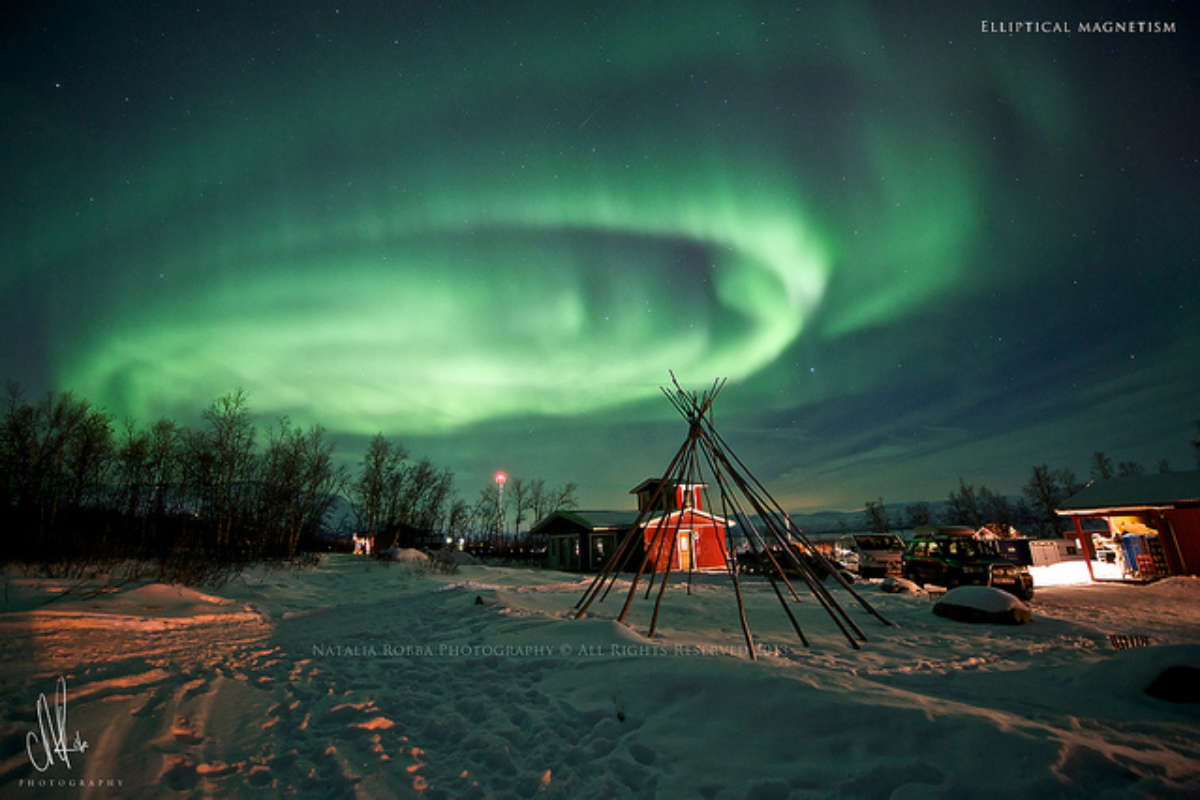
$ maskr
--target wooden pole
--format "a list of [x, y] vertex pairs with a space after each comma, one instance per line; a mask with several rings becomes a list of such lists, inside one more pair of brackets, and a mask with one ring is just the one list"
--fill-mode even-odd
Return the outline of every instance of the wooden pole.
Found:
[[[839, 606], [823, 587], [806, 563], [796, 557], [790, 550], [786, 550], [791, 557], [798, 573], [808, 587], [810, 592], [842, 632], [851, 646], [857, 649], [858, 645], [850, 631], [838, 616]], [[760, 537], [750, 520], [750, 516], [742, 506], [735, 493], [731, 493], [732, 500], [743, 524], [758, 537], [758, 545], [765, 552], [769, 553], [771, 545]], [[780, 576], [786, 580], [785, 572], [777, 560], [771, 557], [771, 562]]]
[[[754, 661], [758, 659], [751, 631], [746, 614], [744, 600], [739, 579], [734, 562], [727, 558], [725, 564], [733, 585], [740, 623], [744, 636], [749, 658]], [[698, 434], [701, 430], [695, 420], [689, 418], [690, 428], [690, 438], [695, 442]], [[712, 400], [719, 389], [714, 389], [704, 408], [710, 408]], [[692, 408], [696, 408], [696, 404], [693, 398]]]
[[697, 488], [703, 490], [698, 481], [698, 466], [694, 447], [687, 481], [684, 485], [688, 498], [680, 512], [680, 523], [682, 524], [684, 512], [689, 515], [688, 543], [689, 556], [686, 589], [687, 596], [691, 596], [692, 592], [693, 577], [697, 555], [697, 549], [698, 538], [695, 533], [696, 509], [692, 492], [692, 484], [697, 484]]
[[[737, 573], [736, 564], [733, 560], [726, 558], [726, 568], [729, 575], [734, 589], [739, 618], [750, 660], [758, 660], [757, 653], [748, 621], [739, 577]], [[790, 609], [786, 609], [786, 602], [776, 586], [776, 595], [784, 605], [802, 642], [807, 646], [807, 643], [797, 623], [791, 613]], [[771, 586], [775, 586], [773, 580]]]
[[[664, 514], [655, 527], [655, 533], [651, 541], [647, 546], [647, 559], [650, 552], [654, 551], [654, 567], [651, 571], [644, 599], [648, 599], [655, 584], [658, 571], [658, 566], [661, 561], [666, 540], [665, 532], [668, 526], [664, 523], [672, 512], [664, 508]], [[679, 474], [672, 478], [672, 485], [677, 484], [684, 473], [687, 462], [693, 457], [690, 450], [682, 461]], [[676, 536], [680, 522], [680, 518], [676, 517], [673, 524], [672, 536]], [[668, 555], [668, 565], [674, 556], [673, 550]], [[665, 493], [666, 484], [662, 484], [662, 488]], [[664, 506], [670, 505], [664, 502]]]
[[[618, 618], [618, 622], [623, 622], [627, 615], [636, 591], [637, 585], [641, 576], [644, 571], [649, 557], [650, 547], [646, 547], [646, 553], [632, 582], [624, 604]], [[694, 440], [689, 436], [681, 449], [681, 457], [684, 452], [694, 446]], [[669, 473], [660, 484], [657, 495], [661, 493], [669, 477]], [[662, 535], [663, 528], [660, 524], [656, 538]]]
[[[673, 513], [668, 510], [656, 528], [656, 535], [655, 540], [658, 544], [655, 554], [655, 569], [651, 571], [644, 599], [648, 599], [655, 582], [658, 566], [661, 561], [666, 537], [657, 535], [668, 527], [665, 523], [667, 518]], [[672, 546], [667, 555], [668, 568], [675, 558], [679, 530], [682, 522], [682, 515], [677, 514], [670, 526], [671, 528]]]
[[[788, 587], [796, 601], [801, 600], [789, 581], [765, 547], [753, 526], [746, 527], [750, 533], [746, 534], [746, 541], [755, 553], [756, 557], [760, 558], [764, 552], [775, 566], [780, 576]], [[765, 573], [769, 582], [803, 646], [808, 647], [809, 643], [774, 578], [769, 571]], [[728, 523], [730, 518], [726, 501], [727, 494], [719, 471], [713, 463], [709, 454], [705, 451], [705, 456], [718, 487], [721, 491], [722, 514]], [[735, 559], [726, 558], [726, 562], [732, 576], [736, 576], [737, 566]], [[744, 525], [749, 525], [749, 520], [742, 515]], [[758, 541], [758, 545], [751, 539], [751, 532]]]
[[[797, 530], [796, 535], [822, 564], [834, 577], [836, 581], [854, 597], [860, 604], [865, 609], [883, 623], [890, 626], [895, 625], [884, 617], [856, 591], [832, 565], [807, 539], [801, 531]], [[718, 432], [711, 426], [707, 426], [706, 433], [713, 437], [715, 441], [721, 445], [721, 452], [727, 452], [746, 473], [749, 478], [764, 494], [779, 515], [786, 518], [786, 513], [757, 479], [745, 466], [734, 452], [730, 451]]]
[[1089, 574], [1090, 579], [1095, 583], [1095, 577], [1092, 563], [1095, 559], [1095, 555], [1090, 533], [1085, 535], [1082, 530], [1080, 520], [1077, 515], [1073, 515], [1072, 519], [1077, 535], [1077, 540], [1084, 551], [1085, 561]]
[[[849, 617], [816, 576], [807, 564], [795, 554], [786, 539], [779, 536], [771, 518], [763, 513], [763, 508], [754, 495], [749, 491], [743, 478], [736, 472], [720, 450], [713, 448], [711, 452], [717, 463], [724, 463], [725, 470], [763, 521], [766, 529], [782, 546], [783, 550], [791, 559], [794, 565], [814, 596], [842, 631], [852, 646], [857, 649], [859, 645], [839, 617], [839, 613], [859, 637], [865, 641], [867, 637]], [[748, 517], [743, 508], [742, 513], [745, 519], [745, 524], [750, 525]], [[736, 504], [736, 493], [733, 500]]]
[[[784, 571], [759, 534], [756, 527], [737, 501], [736, 494], [730, 491], [721, 477], [719, 467], [714, 464], [712, 456], [705, 447], [705, 457], [721, 491], [722, 510], [726, 509], [726, 497], [730, 497], [730, 502], [737, 504], [733, 513], [741, 519], [747, 543], [754, 549], [756, 540], [761, 549], [761, 555], [766, 557], [788, 589], [794, 601], [801, 602], [801, 598]], [[760, 556], [760, 551], [755, 549], [756, 558]], [[770, 577], [770, 571], [763, 573]]]
[[[578, 609], [576, 618], [581, 617], [597, 596], [606, 576], [612, 574], [609, 589], [615, 581], [619, 562], [622, 567], [633, 552], [631, 545], [636, 536], [644, 536], [641, 525], [648, 513], [659, 498], [670, 475], [686, 452], [689, 442], [685, 441], [676, 452], [665, 472], [657, 490], [645, 509], [641, 510], [632, 528], [607, 562], [603, 570], [594, 579], [576, 605]], [[607, 596], [607, 590], [603, 593]]]
[[670, 577], [677, 545], [679, 530], [678, 520], [673, 530], [671, 555], [667, 558], [667, 567], [663, 575], [659, 590], [654, 606], [650, 625], [647, 636], [652, 638], [656, 630], [661, 603]]

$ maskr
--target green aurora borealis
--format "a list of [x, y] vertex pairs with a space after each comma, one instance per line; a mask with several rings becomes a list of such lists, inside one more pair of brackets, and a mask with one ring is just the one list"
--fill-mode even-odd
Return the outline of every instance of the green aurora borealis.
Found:
[[[980, 18], [1024, 18], [1001, 7], [914, 15], [877, 5], [841, 5], [835, 10], [771, 3], [570, 7], [551, 4], [313, 6], [285, 12], [238, 5], [145, 12], [98, 7], [31, 12], [7, 35], [2, 96], [11, 116], [5, 128], [3, 373], [32, 389], [71, 388], [123, 417], [192, 419], [216, 395], [242, 385], [258, 415], [324, 423], [354, 458], [364, 438], [381, 430], [453, 469], [469, 495], [496, 469], [580, 483], [585, 506], [625, 507], [624, 490], [661, 466], [683, 431], [657, 393], [670, 368], [694, 386], [729, 376], [717, 420], [734, 447], [793, 506], [854, 506], [881, 493], [890, 501], [943, 497], [959, 476], [1014, 492], [1031, 464], [1047, 461], [1083, 472], [1090, 451], [1190, 467], [1185, 440], [1198, 416], [1197, 142], [1195, 32], [1185, 23], [1174, 36], [991, 36], [980, 33]], [[1139, 10], [1140, 19], [1176, 19], [1174, 5]]]

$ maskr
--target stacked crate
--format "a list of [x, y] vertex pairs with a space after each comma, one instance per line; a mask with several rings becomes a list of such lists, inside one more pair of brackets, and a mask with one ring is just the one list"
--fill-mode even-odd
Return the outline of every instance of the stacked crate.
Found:
[[1147, 546], [1156, 574], [1166, 576], [1169, 572], [1161, 539], [1158, 536], [1148, 537]]
[[1164, 576], [1168, 574], [1167, 566], [1161, 542], [1158, 536], [1145, 534], [1127, 534], [1122, 537], [1122, 551], [1126, 558], [1128, 567], [1135, 572], [1136, 577], [1143, 579], [1149, 579]]

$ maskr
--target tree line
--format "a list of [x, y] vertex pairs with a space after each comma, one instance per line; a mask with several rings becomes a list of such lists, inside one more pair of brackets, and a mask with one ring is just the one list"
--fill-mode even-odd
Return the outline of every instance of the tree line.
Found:
[[500, 504], [499, 487], [493, 484], [483, 488], [473, 505], [455, 495], [452, 472], [438, 469], [427, 459], [412, 462], [402, 444], [377, 433], [368, 445], [358, 477], [349, 485], [349, 495], [359, 511], [358, 534], [375, 538], [375, 552], [382, 553], [393, 546], [411, 546], [418, 539], [432, 536], [476, 540], [517, 539], [524, 525], [531, 525], [554, 510], [576, 507], [577, 484], [570, 482], [558, 487], [548, 487], [543, 479], [514, 478], [507, 483], [503, 511]]
[[223, 395], [202, 413], [202, 426], [192, 430], [165, 418], [141, 429], [130, 421], [118, 427], [107, 413], [69, 392], [53, 393], [36, 403], [25, 401], [19, 388], [10, 384], [0, 424], [0, 522], [5, 532], [0, 548], [4, 559], [42, 562], [144, 556], [163, 561], [209, 559], [224, 561], [295, 556], [306, 536], [312, 535], [345, 479], [345, 470], [333, 464], [332, 445], [323, 427], [300, 428], [284, 417], [268, 430], [262, 448], [256, 448], [257, 432], [250, 419], [244, 391]]
[[[340, 495], [353, 501], [359, 533], [377, 537], [376, 549], [448, 536], [469, 536], [501, 529], [486, 489], [474, 507], [456, 495], [453, 474], [425, 459], [411, 459], [403, 445], [379, 434], [371, 440], [356, 472], [336, 463], [331, 435], [321, 426], [302, 427], [283, 416], [261, 432], [252, 421], [246, 393], [240, 389], [218, 398], [202, 413], [199, 426], [191, 429], [164, 418], [142, 428], [132, 422], [117, 425], [109, 414], [70, 392], [51, 393], [37, 403], [26, 400], [18, 386], [9, 384], [0, 423], [0, 559], [43, 563], [127, 558], [153, 559], [163, 565], [209, 562], [227, 564], [259, 559], [291, 558], [314, 546], [330, 509]], [[530, 519], [574, 503], [575, 484], [549, 490], [540, 479], [510, 484], [516, 496], [514, 530]]]
[[553, 511], [577, 508], [577, 484], [569, 482], [557, 487], [547, 486], [542, 479], [513, 478], [505, 484], [503, 515], [500, 510], [500, 491], [498, 486], [490, 485], [482, 489], [473, 509], [479, 520], [478, 530], [494, 530], [501, 529], [510, 531], [515, 539], [528, 541], [530, 528]]
[[[864, 526], [880, 533], [903, 527], [914, 528], [930, 524], [966, 525], [977, 529], [985, 525], [995, 530], [1006, 530], [1011, 526], [1025, 533], [1051, 538], [1061, 535], [1069, 523], [1054, 512], [1064, 501], [1085, 487], [1071, 469], [1052, 469], [1045, 464], [1032, 467], [1030, 476], [1022, 488], [1022, 496], [1014, 501], [983, 486], [973, 486], [960, 477], [958, 486], [950, 491], [942, 513], [935, 514], [930, 503], [921, 501], [907, 506], [901, 519], [889, 519], [882, 497], [865, 502]], [[1114, 462], [1104, 451], [1095, 451], [1089, 461], [1091, 481], [1146, 475], [1146, 469], [1137, 461]], [[1200, 469], [1200, 421], [1196, 421], [1196, 438], [1189, 440]], [[1171, 472], [1169, 461], [1162, 458], [1156, 466], [1159, 473]]]

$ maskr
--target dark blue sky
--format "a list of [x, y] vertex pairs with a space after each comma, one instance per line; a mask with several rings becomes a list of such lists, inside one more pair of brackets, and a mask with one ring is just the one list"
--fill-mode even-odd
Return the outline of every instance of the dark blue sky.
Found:
[[[1086, 472], [1090, 453], [1192, 469], [1191, 437], [1200, 414], [1198, 62], [1194, 15], [1177, 3], [1117, 4], [1081, 16], [1072, 4], [969, 3], [934, 12], [919, 4], [838, 4], [836, 9], [767, 2], [662, 4], [345, 4], [203, 4], [182, 9], [40, 4], [11, 18], [0, 59], [5, 109], [0, 373], [34, 392], [72, 388], [123, 418], [193, 420], [214, 396], [243, 385], [264, 422], [282, 413], [329, 427], [350, 459], [380, 430], [455, 471], [463, 494], [473, 495], [494, 471], [578, 483], [584, 506], [627, 507], [626, 489], [663, 466], [686, 431], [656, 391], [671, 368], [693, 387], [729, 376], [716, 416], [725, 437], [777, 495], [793, 508], [853, 508], [879, 495], [892, 502], [942, 498], [959, 478], [1015, 494], [1034, 463]], [[981, 24], [1027, 18], [1069, 21], [1141, 19], [1175, 24], [1174, 33], [984, 34]]]

